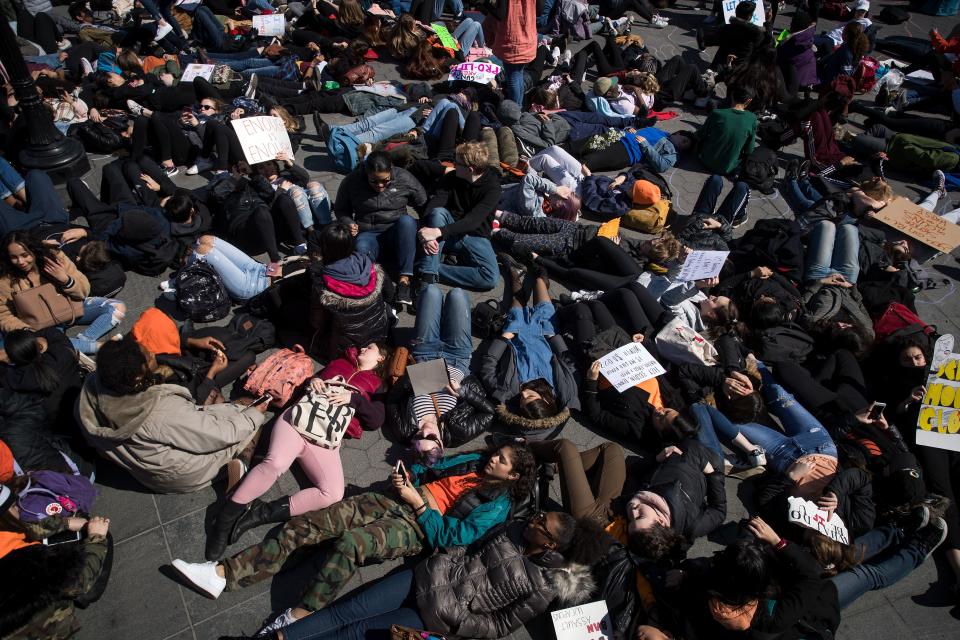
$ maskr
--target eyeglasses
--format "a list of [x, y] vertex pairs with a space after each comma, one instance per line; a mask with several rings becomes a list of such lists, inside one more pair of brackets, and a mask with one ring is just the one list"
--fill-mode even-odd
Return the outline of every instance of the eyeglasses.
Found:
[[211, 105], [207, 105], [201, 104], [199, 108], [204, 111], [209, 110], [215, 110], [215, 107]]
[[540, 511], [530, 518], [530, 522], [533, 526], [537, 527], [548, 540], [554, 544], [557, 544], [557, 540], [549, 530], [546, 525], [547, 516], [547, 512]]
[[367, 179], [369, 184], [376, 186], [389, 186], [392, 182], [392, 178], [382, 179], [378, 179], [368, 175]]

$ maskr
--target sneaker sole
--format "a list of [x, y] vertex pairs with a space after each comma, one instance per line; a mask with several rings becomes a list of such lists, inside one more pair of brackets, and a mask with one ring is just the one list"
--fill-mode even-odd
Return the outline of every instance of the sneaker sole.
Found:
[[928, 559], [943, 543], [946, 539], [948, 532], [946, 523], [944, 519], [939, 517], [934, 521], [940, 523], [940, 532], [939, 541], [925, 553], [924, 560]]
[[181, 576], [186, 580], [188, 584], [200, 592], [206, 595], [212, 599], [217, 599], [220, 594], [215, 594], [193, 581], [192, 577], [177, 566], [176, 561], [170, 564], [177, 572]]

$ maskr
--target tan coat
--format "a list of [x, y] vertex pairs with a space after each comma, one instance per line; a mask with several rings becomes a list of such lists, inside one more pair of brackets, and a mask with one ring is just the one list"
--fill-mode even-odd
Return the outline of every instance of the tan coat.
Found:
[[73, 285], [69, 287], [62, 287], [51, 279], [42, 271], [42, 267], [38, 265], [38, 270], [28, 276], [14, 279], [7, 277], [0, 277], [0, 331], [7, 333], [17, 329], [30, 328], [27, 324], [16, 317], [13, 299], [14, 293], [24, 291], [48, 283], [54, 284], [60, 293], [73, 300], [82, 302], [90, 294], [90, 285], [88, 279], [78, 269], [70, 258], [61, 253], [61, 257], [65, 261], [67, 274], [73, 279]]

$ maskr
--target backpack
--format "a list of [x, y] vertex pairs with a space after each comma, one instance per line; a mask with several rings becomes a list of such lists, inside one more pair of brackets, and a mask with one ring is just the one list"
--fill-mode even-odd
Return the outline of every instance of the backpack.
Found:
[[877, 72], [880, 65], [878, 60], [871, 56], [863, 56], [853, 76], [854, 81], [857, 93], [867, 93], [873, 90], [877, 83]]
[[885, 6], [877, 17], [882, 22], [893, 25], [904, 23], [910, 19], [910, 13], [904, 9], [897, 7], [889, 6]]
[[770, 266], [783, 275], [797, 282], [802, 280], [804, 251], [801, 241], [802, 232], [799, 225], [795, 220], [777, 219], [761, 219], [737, 243], [731, 257], [740, 272], [748, 271], [757, 266]]
[[755, 189], [766, 195], [773, 194], [776, 180], [779, 170], [778, 159], [775, 151], [766, 147], [758, 146], [751, 153], [745, 161], [739, 178], [751, 188]]
[[755, 335], [755, 351], [757, 358], [765, 362], [783, 362], [790, 361], [803, 363], [813, 350], [814, 340], [809, 334], [793, 323], [788, 323], [759, 331]]
[[819, 12], [820, 17], [831, 19], [831, 20], [844, 21], [852, 14], [851, 9], [841, 0], [826, 0], [822, 5]]
[[29, 474], [27, 487], [19, 492], [18, 505], [21, 520], [25, 522], [38, 522], [50, 516], [59, 516], [68, 517], [80, 513], [90, 513], [98, 492], [90, 480], [79, 474], [72, 475], [51, 471], [37, 471]]
[[659, 201], [646, 207], [629, 209], [621, 218], [621, 224], [626, 227], [646, 234], [659, 234], [664, 228], [671, 209], [671, 202], [663, 198]]
[[175, 297], [178, 308], [186, 314], [191, 320], [199, 322], [212, 322], [226, 317], [231, 308], [231, 301], [220, 277], [212, 267], [201, 261], [182, 267], [174, 276]]
[[302, 346], [298, 344], [291, 349], [283, 349], [277, 350], [256, 367], [248, 376], [243, 388], [246, 392], [259, 396], [265, 393], [270, 393], [272, 397], [271, 404], [279, 409], [288, 403], [298, 388], [314, 374], [314, 362], [305, 352]]
[[476, 305], [471, 316], [471, 323], [473, 335], [481, 340], [492, 339], [501, 334], [506, 322], [506, 315], [501, 311], [500, 302], [496, 299], [489, 299]]
[[875, 339], [880, 340], [895, 336], [901, 337], [915, 333], [921, 333], [934, 340], [937, 333], [936, 327], [926, 323], [913, 311], [899, 302], [891, 302], [880, 317], [874, 322]]

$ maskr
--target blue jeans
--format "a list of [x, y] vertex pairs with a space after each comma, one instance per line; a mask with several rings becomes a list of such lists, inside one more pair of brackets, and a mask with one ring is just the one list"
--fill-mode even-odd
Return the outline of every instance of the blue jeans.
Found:
[[286, 193], [290, 196], [296, 207], [298, 216], [301, 226], [305, 229], [315, 226], [322, 226], [331, 223], [329, 196], [324, 187], [318, 183], [310, 188], [308, 193], [303, 187], [295, 185], [289, 188]]
[[723, 187], [723, 178], [718, 175], [711, 175], [704, 183], [693, 210], [693, 214], [722, 217], [731, 223], [746, 210], [749, 200], [750, 188], [745, 182], [735, 182], [734, 187], [717, 210], [717, 202]]
[[265, 11], [275, 11], [275, 9], [268, 0], [247, 0], [246, 7], [248, 10], [257, 9], [262, 12]]
[[25, 60], [30, 63], [37, 64], [42, 64], [47, 66], [54, 70], [62, 68], [63, 64], [59, 57], [59, 53], [55, 53], [51, 54], [34, 56], [25, 56]]
[[267, 58], [257, 57], [248, 57], [246, 58], [233, 58], [220, 60], [212, 59], [219, 63], [227, 66], [234, 71], [241, 72], [270, 67], [275, 67], [275, 64]]
[[355, 245], [357, 252], [366, 253], [375, 263], [382, 249], [394, 257], [399, 265], [399, 274], [412, 276], [416, 251], [417, 221], [404, 213], [397, 221], [387, 228], [380, 231], [365, 231], [358, 234]]
[[795, 215], [800, 219], [802, 214], [808, 211], [819, 201], [824, 197], [812, 184], [808, 178], [805, 177], [798, 180], [791, 178], [787, 181], [784, 191], [784, 196]]
[[882, 589], [897, 582], [922, 564], [925, 559], [925, 552], [912, 539], [896, 548], [901, 534], [890, 526], [875, 529], [856, 540], [856, 543], [867, 543], [866, 560], [859, 565], [830, 578], [837, 590], [839, 607], [843, 610], [868, 591]]
[[16, 193], [25, 188], [25, 183], [24, 179], [9, 163], [5, 158], [0, 157], [0, 200], [4, 199]]
[[524, 70], [525, 64], [510, 64], [504, 63], [503, 68], [503, 72], [506, 77], [506, 89], [505, 94], [507, 98], [522, 106], [524, 94]]
[[443, 98], [433, 107], [430, 114], [423, 123], [423, 128], [432, 138], [439, 138], [446, 113], [452, 110], [458, 114], [459, 128], [462, 129], [465, 124], [465, 119], [458, 105], [449, 99]]
[[[65, 208], [51, 180], [47, 174], [39, 170], [30, 170], [23, 184], [27, 194], [27, 209], [23, 211], [12, 207], [4, 202], [0, 201], [0, 235], [5, 235], [11, 231], [31, 229], [42, 223], [61, 224], [69, 224], [69, 214]], [[16, 172], [11, 172], [10, 177]]]
[[806, 256], [805, 280], [810, 281], [819, 280], [833, 274], [840, 273], [848, 282], [856, 283], [859, 273], [859, 255], [860, 241], [858, 227], [854, 224], [837, 224], [827, 219], [813, 225], [808, 234], [808, 244]]
[[447, 364], [463, 372], [468, 373], [473, 346], [471, 336], [471, 310], [469, 296], [464, 290], [457, 288], [450, 290], [445, 299], [441, 289], [436, 285], [429, 285], [420, 292], [418, 302], [418, 311], [415, 322], [415, 336], [411, 352], [417, 362], [421, 362], [443, 358]]
[[218, 273], [223, 281], [225, 287], [231, 297], [237, 300], [248, 300], [270, 287], [270, 279], [266, 274], [266, 265], [258, 262], [231, 244], [220, 238], [216, 238], [212, 249], [207, 253], [202, 255], [194, 251], [187, 262], [191, 264], [197, 261], [204, 261]]
[[118, 300], [100, 297], [90, 297], [83, 300], [83, 316], [75, 322], [79, 325], [87, 325], [86, 329], [75, 337], [70, 338], [71, 343], [79, 351], [90, 356], [98, 351], [97, 340], [121, 322], [125, 313], [125, 306]]
[[142, 0], [142, 4], [151, 16], [158, 20], [162, 17], [173, 29], [174, 33], [181, 37], [186, 37], [179, 24], [173, 16], [172, 9], [175, 0], [159, 0], [159, 3], [154, 0]]
[[485, 39], [483, 35], [481, 23], [469, 18], [465, 18], [457, 27], [452, 36], [457, 39], [461, 49], [465, 54], [469, 53], [470, 49], [475, 45], [479, 47], [485, 47]]
[[706, 447], [722, 456], [724, 453], [714, 425], [716, 421], [722, 420], [731, 421], [714, 407], [701, 402], [699, 402], [691, 406], [691, 411], [696, 418], [698, 423], [698, 428], [696, 436], [698, 441]]
[[323, 609], [316, 611], [283, 629], [285, 640], [364, 640], [375, 635], [368, 633], [381, 630], [386, 638], [392, 623], [415, 628], [423, 628], [424, 624], [417, 609], [414, 594], [414, 571], [403, 570], [371, 583], [349, 597], [341, 599]]
[[464, 5], [463, 0], [435, 0], [434, 4], [433, 19], [438, 20], [442, 14], [445, 4], [449, 3], [450, 5], [451, 13], [455, 16], [461, 15], [464, 11]]
[[260, 77], [273, 78], [277, 78], [281, 76], [283, 72], [283, 68], [271, 64], [262, 67], [250, 68], [240, 72], [244, 79], [248, 80], [254, 73]]
[[[499, 272], [496, 256], [489, 239], [484, 237], [466, 235], [440, 240], [437, 255], [422, 255], [417, 260], [417, 273], [436, 275], [440, 282], [456, 286], [463, 286], [481, 290], [489, 290], [495, 287], [499, 280]], [[436, 208], [423, 219], [423, 227], [441, 228], [454, 222], [454, 217], [446, 208]], [[444, 252], [456, 255], [458, 259], [457, 265], [441, 264], [441, 257]]]
[[191, 34], [195, 39], [214, 49], [222, 49], [226, 40], [226, 35], [221, 24], [216, 18], [211, 10], [207, 7], [200, 5], [193, 14], [193, 28]]
[[406, 132], [416, 128], [416, 124], [410, 117], [417, 110], [413, 108], [401, 112], [391, 108], [361, 119], [353, 123], [343, 126], [342, 129], [356, 138], [359, 143], [375, 143]]

